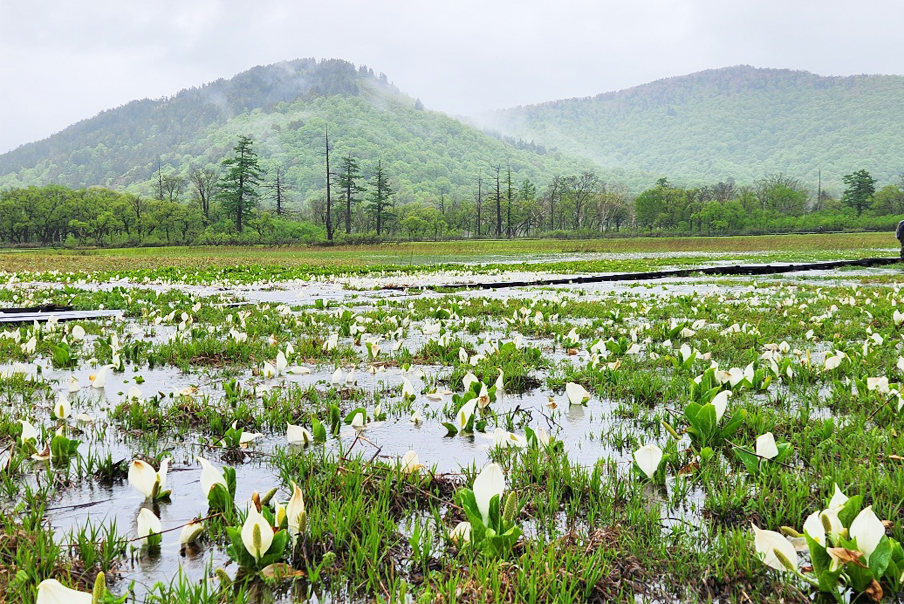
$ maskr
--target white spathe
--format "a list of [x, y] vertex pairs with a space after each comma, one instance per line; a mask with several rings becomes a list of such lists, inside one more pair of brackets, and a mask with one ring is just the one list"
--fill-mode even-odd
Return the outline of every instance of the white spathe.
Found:
[[490, 502], [493, 497], [502, 494], [506, 487], [504, 474], [501, 467], [496, 463], [489, 463], [476, 478], [473, 485], [473, 490], [478, 508], [485, 524], [489, 519]]
[[716, 415], [716, 421], [719, 422], [723, 416], [726, 410], [729, 398], [733, 395], [731, 390], [724, 390], [717, 393], [710, 403], [715, 407]]
[[471, 523], [464, 521], [457, 524], [452, 530], [449, 535], [452, 541], [456, 546], [460, 546], [466, 543], [470, 542], [471, 528]]
[[291, 445], [307, 445], [313, 441], [313, 435], [304, 427], [291, 424], [287, 424], [287, 442]]
[[572, 382], [567, 382], [565, 390], [571, 405], [580, 405], [590, 399], [590, 394], [582, 385]]
[[71, 406], [66, 393], [60, 392], [53, 409], [53, 413], [56, 419], [63, 420], [67, 418], [71, 413]]
[[220, 484], [225, 488], [227, 485], [222, 471], [214, 466], [205, 458], [198, 456], [196, 458], [202, 466], [202, 471], [200, 479], [201, 486], [204, 497], [207, 498], [209, 492], [215, 484]]
[[663, 458], [663, 452], [656, 444], [647, 444], [642, 447], [633, 453], [633, 457], [638, 466], [650, 480], [652, 480]]
[[413, 385], [407, 377], [403, 377], [402, 392], [402, 397], [404, 398], [415, 397], [415, 391]]
[[137, 521], [137, 528], [138, 536], [141, 537], [140, 543], [145, 544], [148, 536], [152, 534], [158, 534], [162, 532], [162, 526], [158, 517], [149, 508], [142, 508], [139, 513]]
[[37, 443], [38, 435], [37, 431], [31, 423], [26, 420], [18, 420], [22, 426], [22, 430], [20, 438], [21, 442], [25, 443], [24, 442], [30, 439], [34, 439]]
[[465, 429], [471, 417], [475, 412], [477, 406], [478, 400], [477, 398], [473, 398], [461, 407], [457, 415], [457, 426], [459, 430]]
[[479, 381], [477, 377], [473, 373], [469, 371], [470, 372], [466, 373], [462, 380], [464, 391], [466, 392], [470, 390], [472, 384]]
[[844, 535], [846, 530], [841, 521], [838, 515], [838, 511], [842, 508], [837, 508], [835, 509], [829, 509], [825, 510], [820, 513], [820, 521], [822, 522], [824, 529], [827, 524], [828, 526], [829, 534], [836, 542], [838, 538]]
[[293, 493], [286, 506], [285, 510], [288, 527], [294, 543], [294, 540], [304, 524], [306, 513], [302, 490], [292, 481]]
[[774, 459], [778, 454], [778, 449], [772, 433], [768, 432], [756, 438], [756, 455], [766, 459]]
[[184, 545], [193, 543], [200, 535], [204, 531], [203, 523], [199, 522], [191, 522], [182, 527], [179, 542]]
[[831, 510], [836, 510], [840, 508], [848, 501], [848, 497], [844, 494], [836, 483], [834, 486], [834, 490], [833, 495], [830, 500], [828, 508]]
[[418, 473], [421, 467], [424, 467], [420, 464], [418, 455], [414, 450], [410, 450], [405, 453], [401, 459], [401, 470], [405, 473]]
[[106, 376], [108, 368], [108, 366], [102, 366], [96, 373], [89, 377], [92, 387], [97, 389], [101, 389], [105, 387]]
[[269, 549], [272, 543], [273, 537], [273, 532], [272, 528], [264, 516], [263, 516], [253, 504], [249, 509], [248, 514], [241, 530], [241, 538], [246, 549], [256, 560], [260, 560]]
[[779, 553], [783, 556], [797, 569], [798, 559], [796, 551], [792, 543], [780, 533], [774, 531], [762, 530], [753, 524], [753, 528], [755, 535], [755, 549], [757, 554], [765, 565], [780, 571], [789, 570], [779, 559], [775, 552]]
[[147, 498], [152, 498], [155, 490], [155, 485], [160, 484], [156, 487], [158, 492], [165, 490], [167, 472], [169, 458], [164, 458], [161, 463], [159, 472], [155, 470], [150, 464], [138, 459], [132, 461], [129, 467], [128, 478], [128, 482], [137, 490]]
[[821, 518], [821, 514], [817, 511], [809, 515], [804, 524], [803, 529], [804, 533], [822, 546], [826, 546], [826, 539], [825, 530]]
[[351, 426], [357, 430], [362, 430], [365, 426], [364, 414], [359, 411], [353, 417], [351, 421]]
[[93, 600], [93, 594], [79, 591], [64, 586], [55, 579], [48, 579], [41, 582], [38, 586], [37, 592], [36, 604], [92, 604]]
[[885, 534], [885, 527], [881, 521], [872, 510], [872, 506], [868, 506], [867, 508], [863, 509], [853, 521], [850, 526], [849, 532], [852, 539], [856, 539], [858, 548], [862, 552], [868, 562], [872, 554]]

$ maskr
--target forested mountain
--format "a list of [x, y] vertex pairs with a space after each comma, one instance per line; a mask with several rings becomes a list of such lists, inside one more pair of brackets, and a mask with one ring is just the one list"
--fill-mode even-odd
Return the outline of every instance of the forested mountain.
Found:
[[350, 153], [360, 162], [363, 178], [368, 179], [380, 159], [400, 202], [442, 196], [469, 198], [476, 192], [478, 176], [488, 177], [492, 166], [510, 166], [518, 184], [527, 178], [540, 185], [555, 175], [576, 173], [593, 166], [589, 160], [566, 158], [538, 147], [500, 139], [438, 112], [427, 111], [421, 103], [399, 92], [383, 74], [339, 60], [302, 59], [248, 70], [232, 78], [183, 91], [168, 99], [135, 101], [80, 122], [47, 139], [24, 146], [0, 156], [0, 188], [56, 183], [74, 187], [103, 186], [153, 195], [159, 174], [187, 177], [190, 169], [216, 165], [230, 153], [239, 135], [253, 136], [268, 183], [279, 168], [290, 212], [306, 200], [325, 194], [324, 135], [328, 129], [335, 162]]
[[800, 180], [816, 190], [818, 173], [837, 195], [842, 189], [841, 176], [857, 169], [867, 169], [882, 184], [895, 181], [904, 168], [904, 76], [823, 77], [808, 72], [736, 66], [665, 79], [622, 91], [491, 112], [474, 118], [486, 128], [591, 159], [606, 169], [653, 173], [690, 185], [732, 179], [748, 183], [769, 174], [781, 173]]

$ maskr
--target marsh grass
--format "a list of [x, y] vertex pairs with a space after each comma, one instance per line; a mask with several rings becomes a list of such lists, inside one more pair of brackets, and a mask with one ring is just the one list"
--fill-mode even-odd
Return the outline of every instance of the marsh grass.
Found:
[[[124, 321], [81, 321], [87, 338], [74, 346], [75, 367], [53, 367], [52, 350], [71, 334], [70, 325], [9, 327], [0, 338], [0, 388], [0, 587], [10, 602], [32, 602], [35, 585], [49, 576], [87, 590], [97, 572], [111, 573], [112, 590], [148, 602], [285, 602], [315, 594], [323, 601], [497, 602], [704, 601], [806, 602], [813, 596], [807, 586], [766, 568], [753, 553], [750, 526], [800, 528], [809, 513], [824, 506], [836, 483], [890, 521], [889, 537], [904, 539], [904, 418], [893, 395], [865, 387], [869, 377], [901, 382], [902, 328], [892, 317], [904, 304], [895, 280], [863, 278], [861, 286], [779, 279], [698, 281], [699, 290], [649, 295], [643, 286], [603, 292], [546, 288], [516, 298], [475, 292], [394, 298], [346, 298], [346, 304], [229, 306], [238, 294], [197, 295], [190, 288], [154, 289], [144, 278], [186, 283], [274, 283], [338, 273], [373, 275], [418, 246], [399, 248], [251, 251], [237, 268], [228, 262], [236, 250], [165, 250], [173, 266], [155, 269], [146, 250], [101, 251], [84, 256], [5, 253], [2, 266], [45, 270], [50, 257], [65, 264], [79, 260], [92, 279], [124, 276], [129, 282], [100, 292], [74, 282], [87, 275], [43, 275], [57, 284], [24, 284], [0, 289], [0, 304], [23, 305], [47, 302], [124, 310]], [[133, 528], [91, 517], [64, 531], [55, 526], [57, 501], [86, 483], [123, 495], [130, 459], [173, 457], [175, 487], [169, 509], [196, 508], [197, 453], [237, 469], [237, 500], [230, 519], [244, 519], [249, 487], [259, 476], [274, 480], [275, 498], [286, 503], [293, 481], [302, 488], [307, 513], [303, 530], [284, 562], [298, 577], [282, 579], [241, 576], [229, 565], [227, 582], [212, 567], [191, 578], [162, 553], [163, 578], [148, 585], [131, 585], [131, 580], [151, 559], [127, 548]], [[537, 253], [658, 253], [672, 246], [701, 256], [541, 262], [529, 270], [594, 270], [710, 261], [702, 252], [764, 251], [758, 260], [856, 256], [869, 246], [882, 247], [885, 235], [859, 236], [539, 243]], [[689, 437], [683, 413], [693, 390], [691, 382], [714, 362], [722, 369], [766, 368], [779, 343], [793, 373], [775, 375], [767, 387], [734, 386], [725, 417], [747, 414], [738, 431], [704, 455]], [[453, 543], [448, 533], [465, 518], [458, 493], [472, 486], [484, 459], [500, 462], [520, 509], [515, 520], [525, 533], [509, 552], [496, 556]], [[450, 397], [428, 403], [423, 394], [444, 387], [457, 393], [468, 370], [491, 387], [502, 369], [505, 395], [482, 413], [487, 433], [444, 439], [440, 422], [449, 420]], [[69, 395], [73, 417], [55, 420], [50, 410], [73, 374], [87, 387], [87, 374], [112, 361], [117, 353], [127, 372], [111, 371], [106, 389]], [[768, 431], [794, 448], [791, 458], [750, 473], [737, 453]], [[662, 486], [640, 481], [630, 470], [632, 451], [653, 442], [671, 454]], [[490, 446], [496, 428], [521, 433], [548, 427], [558, 444], [506, 448]], [[81, 443], [71, 459], [41, 462], [31, 459], [59, 427]], [[288, 362], [311, 370], [303, 377], [264, 377], [260, 368], [292, 344]], [[211, 517], [199, 547], [224, 560], [226, 517]], [[393, 429], [414, 443], [426, 468], [404, 473]], [[261, 445], [218, 447], [234, 421], [238, 430], [265, 433]], [[465, 249], [454, 244], [431, 249], [433, 254], [474, 257], [503, 249], [488, 241]], [[307, 447], [285, 445], [287, 423], [325, 432]], [[561, 395], [568, 382], [581, 383], [592, 396], [574, 415]], [[338, 420], [360, 407], [373, 421], [357, 434]], [[149, 380], [141, 397], [127, 400], [122, 380]], [[19, 442], [23, 419], [35, 424], [39, 437], [31, 447]], [[154, 380], [157, 371], [186, 378], [195, 391]], [[330, 383], [335, 368], [356, 370], [360, 383]], [[684, 343], [702, 355], [686, 365], [671, 362]], [[450, 470], [445, 450], [470, 452], [471, 459]], [[382, 336], [379, 357], [370, 358], [363, 342]], [[593, 365], [591, 348], [607, 341], [614, 346]], [[414, 399], [401, 397], [402, 376], [415, 382]], [[837, 350], [845, 355], [835, 369], [825, 369], [826, 358]], [[419, 429], [407, 421], [414, 410], [425, 416]], [[439, 324], [446, 342], [425, 334]], [[94, 416], [89, 424], [73, 418], [83, 411]], [[14, 373], [15, 362], [28, 364], [28, 372]], [[34, 335], [34, 353], [21, 348]]]

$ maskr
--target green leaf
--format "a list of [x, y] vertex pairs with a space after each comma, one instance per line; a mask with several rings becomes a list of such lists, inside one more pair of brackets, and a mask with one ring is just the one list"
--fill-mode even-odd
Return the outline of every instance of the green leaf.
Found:
[[743, 424], [747, 416], [747, 412], [743, 409], [739, 409], [734, 412], [729, 422], [721, 429], [720, 434], [721, 438], [730, 438]]
[[805, 534], [806, 541], [808, 545], [812, 565], [813, 565], [815, 574], [819, 578], [830, 569], [832, 561], [830, 556], [823, 545], [821, 545], [809, 535]]
[[870, 569], [877, 578], [881, 578], [884, 574], [890, 563], [892, 555], [892, 548], [890, 540], [887, 536], [883, 536], [878, 543], [876, 548], [872, 553], [869, 559], [868, 565]]
[[871, 583], [875, 577], [872, 571], [867, 568], [863, 568], [852, 563], [848, 563], [843, 567], [850, 581], [851, 587], [857, 592], [863, 592]]
[[759, 473], [761, 459], [755, 455], [741, 448], [735, 448], [734, 451], [736, 455], [744, 464], [749, 474], [756, 475]]
[[850, 527], [850, 525], [860, 512], [862, 507], [862, 495], [856, 495], [849, 498], [838, 512], [838, 516], [843, 526]]
[[450, 422], [442, 422], [442, 424], [447, 430], [446, 436], [455, 436], [458, 432], [456, 425]]
[[334, 404], [330, 404], [329, 408], [331, 431], [334, 433], [338, 433], [341, 422], [341, 415], [339, 407]]
[[773, 460], [778, 463], [783, 463], [793, 452], [793, 448], [789, 442], [785, 442], [777, 444], [778, 454]]
[[367, 415], [366, 411], [364, 407], [358, 407], [349, 412], [345, 417], [343, 421], [346, 425], [350, 425], [357, 414], [361, 413], [366, 424], [367, 419]]
[[321, 421], [315, 417], [312, 417], [312, 434], [315, 441], [320, 442], [324, 442], [326, 439], [326, 431], [325, 427]]

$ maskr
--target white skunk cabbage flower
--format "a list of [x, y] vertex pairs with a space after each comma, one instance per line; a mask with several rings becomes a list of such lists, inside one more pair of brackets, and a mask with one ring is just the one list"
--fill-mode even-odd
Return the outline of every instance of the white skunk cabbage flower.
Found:
[[[262, 433], [253, 433], [247, 432], [243, 430], [240, 435], [239, 442], [240, 445], [247, 444], [264, 437]], [[233, 422], [232, 427], [235, 430], [237, 430], [237, 420]]]
[[401, 459], [401, 469], [403, 473], [415, 474], [424, 466], [419, 461], [419, 456], [414, 450], [408, 450]]
[[470, 418], [475, 412], [478, 403], [478, 399], [474, 398], [463, 405], [460, 409], [456, 417], [457, 428], [460, 430], [464, 429], [467, 425]]
[[774, 459], [778, 454], [778, 449], [772, 433], [768, 432], [756, 438], [756, 445], [755, 452], [757, 456], [767, 459]]
[[199, 522], [191, 522], [182, 527], [179, 540], [180, 544], [185, 545], [193, 543], [200, 535], [204, 531], [203, 523]]
[[304, 525], [306, 514], [302, 490], [292, 481], [293, 493], [286, 506], [285, 511], [289, 530], [294, 544], [294, 541]]
[[793, 572], [797, 569], [798, 559], [797, 554], [792, 543], [780, 533], [774, 531], [762, 530], [752, 524], [755, 535], [755, 551], [765, 565], [777, 570], [789, 570]]
[[351, 426], [357, 430], [362, 430], [365, 426], [364, 414], [360, 411], [354, 415], [351, 422]]
[[287, 424], [287, 442], [291, 445], [302, 445], [306, 446], [313, 441], [313, 435], [304, 427], [291, 424]]
[[844, 494], [836, 483], [834, 486], [834, 490], [832, 498], [830, 499], [828, 509], [831, 510], [837, 510], [844, 506], [848, 499], [848, 497]]
[[494, 432], [493, 437], [494, 443], [494, 447], [505, 447], [503, 448], [513, 447], [524, 448], [528, 446], [527, 440], [524, 436], [513, 433], [503, 429], [504, 428], [497, 427]]
[[96, 373], [89, 376], [92, 388], [101, 389], [105, 387], [106, 375], [109, 366], [102, 366]]
[[36, 604], [92, 604], [93, 600], [93, 594], [79, 591], [66, 587], [54, 579], [48, 579], [41, 582], [38, 586], [38, 591]]
[[450, 531], [449, 536], [454, 545], [458, 547], [462, 545], [470, 542], [471, 528], [471, 523], [464, 521], [459, 523]]
[[18, 420], [22, 427], [22, 431], [20, 437], [20, 442], [24, 443], [26, 441], [30, 439], [34, 439], [36, 443], [38, 439], [38, 434], [36, 429], [31, 423], [26, 420]]
[[149, 464], [139, 459], [133, 460], [129, 466], [128, 481], [132, 486], [146, 497], [152, 499], [159, 493], [165, 490], [166, 482], [166, 477], [169, 459], [165, 458], [161, 461], [159, 471], [157, 471]]
[[803, 526], [803, 532], [820, 545], [825, 546], [826, 544], [826, 539], [825, 530], [821, 518], [821, 513], [817, 511], [810, 514], [807, 518]]
[[656, 444], [647, 444], [642, 447], [633, 453], [633, 457], [638, 466], [649, 479], [652, 480], [663, 458], [663, 452]]
[[901, 326], [904, 322], [904, 314], [897, 310], [895, 310], [893, 314], [893, 321], [896, 326]]
[[273, 537], [273, 530], [266, 518], [252, 505], [249, 510], [241, 531], [241, 539], [246, 549], [256, 560], [260, 560], [269, 549], [272, 543]]
[[888, 378], [883, 376], [884, 377], [867, 377], [867, 389], [870, 391], [877, 391], [884, 394], [889, 394], [889, 383]]
[[590, 394], [582, 385], [572, 382], [568, 382], [565, 389], [571, 405], [581, 405], [586, 401], [590, 399]]
[[72, 329], [70, 334], [73, 341], [80, 341], [84, 339], [86, 334], [85, 329], [79, 325], [75, 325]]
[[278, 374], [275, 366], [268, 361], [264, 361], [261, 370], [261, 374], [265, 379], [269, 379], [274, 377]]
[[477, 377], [473, 373], [469, 371], [470, 372], [466, 373], [462, 380], [464, 391], [469, 391], [472, 384], [479, 381]]
[[868, 562], [871, 555], [878, 545], [882, 537], [885, 536], [885, 527], [881, 521], [872, 510], [872, 505], [861, 511], [858, 515], [852, 522], [850, 526], [849, 532], [851, 539], [856, 539], [858, 548], [864, 555]]
[[202, 465], [202, 471], [200, 479], [203, 495], [206, 499], [210, 491], [215, 484], [220, 484], [225, 488], [227, 485], [222, 471], [214, 466], [206, 459], [200, 456], [196, 456], [197, 461]]
[[414, 397], [416, 394], [413, 385], [407, 377], [403, 377], [402, 392], [402, 397], [405, 398]]
[[142, 538], [139, 542], [143, 544], [147, 542], [147, 537], [153, 534], [158, 534], [162, 532], [162, 526], [158, 517], [149, 508], [142, 508], [139, 513], [137, 521], [137, 526], [138, 536]]
[[496, 463], [491, 463], [486, 466], [474, 480], [473, 490], [478, 508], [485, 524], [489, 521], [489, 511], [491, 499], [495, 496], [501, 496], [506, 487], [505, 478], [501, 467]]
[[66, 419], [71, 413], [71, 405], [67, 397], [66, 393], [61, 392], [53, 408], [53, 413], [56, 418], [60, 420]]
[[711, 402], [715, 408], [716, 414], [716, 421], [719, 422], [726, 411], [728, 400], [732, 395], [732, 391], [728, 390], [724, 390], [717, 393]]

